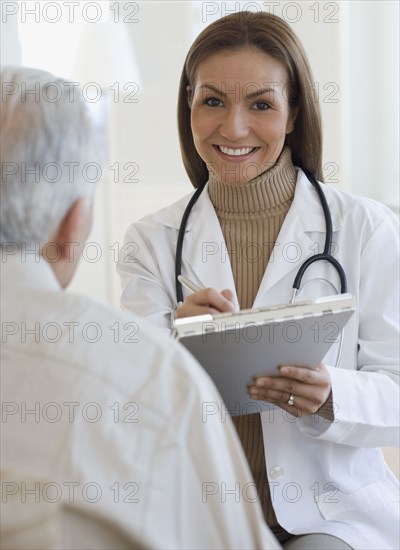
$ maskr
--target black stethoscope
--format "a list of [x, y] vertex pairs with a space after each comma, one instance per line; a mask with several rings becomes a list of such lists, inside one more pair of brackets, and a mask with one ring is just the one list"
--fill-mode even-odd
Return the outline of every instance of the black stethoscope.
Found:
[[[329, 208], [321, 186], [314, 176], [303, 169], [308, 179], [318, 194], [324, 214], [326, 226], [326, 233], [324, 249], [323, 253], [317, 254], [307, 259], [300, 267], [294, 280], [293, 287], [294, 291], [290, 303], [294, 302], [297, 293], [300, 287], [303, 276], [308, 267], [315, 262], [324, 260], [332, 264], [336, 270], [340, 278], [341, 286], [341, 293], [347, 293], [346, 273], [340, 263], [333, 257], [331, 253], [333, 232], [332, 227], [332, 220]], [[204, 184], [198, 188], [191, 198], [183, 214], [179, 230], [176, 249], [175, 270], [176, 291], [178, 303], [183, 302], [183, 297], [182, 286], [178, 278], [181, 273], [184, 235], [189, 216], [195, 204], [206, 185]]]

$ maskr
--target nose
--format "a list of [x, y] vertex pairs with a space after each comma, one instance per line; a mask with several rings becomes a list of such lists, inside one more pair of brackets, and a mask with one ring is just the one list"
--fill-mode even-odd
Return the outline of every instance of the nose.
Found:
[[222, 120], [219, 129], [221, 136], [232, 142], [242, 139], [248, 136], [250, 131], [245, 110], [241, 105], [234, 105], [224, 111]]

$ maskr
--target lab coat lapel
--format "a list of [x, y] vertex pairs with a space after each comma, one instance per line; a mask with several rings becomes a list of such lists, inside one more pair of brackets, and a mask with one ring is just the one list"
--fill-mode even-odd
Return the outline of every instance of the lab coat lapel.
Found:
[[[259, 306], [263, 300], [264, 295], [268, 292], [279, 282], [293, 272], [293, 281], [300, 266], [308, 256], [312, 254], [311, 247], [313, 242], [304, 231], [299, 218], [295, 210], [292, 205], [283, 223], [261, 283], [254, 302], [253, 307]], [[292, 281], [288, 287], [288, 300], [291, 293]]]
[[233, 291], [237, 302], [236, 291], [229, 256], [219, 221], [212, 204], [206, 187], [203, 191], [189, 218], [184, 240], [183, 253], [182, 273], [198, 285], [204, 287], [212, 287], [219, 291], [227, 288]]
[[[287, 299], [291, 298], [293, 282], [299, 268], [306, 259], [316, 253], [311, 233], [316, 231], [325, 233], [325, 220], [321, 204], [315, 190], [302, 171], [298, 170], [295, 194], [293, 202], [285, 218], [277, 238], [276, 244], [260, 285], [253, 307], [261, 307], [265, 301], [265, 294], [271, 290], [278, 283], [289, 275], [293, 278], [284, 282], [287, 287]], [[335, 206], [329, 204], [333, 223], [333, 230], [337, 230], [340, 222]], [[269, 303], [274, 301], [268, 300]]]

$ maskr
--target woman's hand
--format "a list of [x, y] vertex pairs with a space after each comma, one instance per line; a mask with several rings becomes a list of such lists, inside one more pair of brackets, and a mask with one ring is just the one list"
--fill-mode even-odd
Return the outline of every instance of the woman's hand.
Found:
[[235, 307], [233, 302], [234, 298], [233, 292], [227, 289], [220, 292], [212, 288], [206, 288], [187, 296], [182, 304], [177, 309], [176, 314], [176, 318], [181, 318], [208, 314], [225, 313], [234, 311]]
[[[331, 397], [331, 382], [328, 370], [324, 364], [320, 364], [315, 370], [303, 367], [287, 366], [279, 367], [279, 376], [258, 377], [249, 388], [249, 394], [252, 399], [267, 401], [278, 406], [296, 417], [313, 414], [317, 413], [320, 409]], [[331, 418], [331, 414], [328, 407], [328, 413], [320, 414], [326, 418]], [[291, 396], [293, 396], [293, 405], [288, 403]]]

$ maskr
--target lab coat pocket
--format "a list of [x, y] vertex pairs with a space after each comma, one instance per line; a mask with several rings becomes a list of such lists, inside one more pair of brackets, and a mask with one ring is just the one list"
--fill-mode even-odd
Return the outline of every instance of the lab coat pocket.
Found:
[[382, 481], [369, 484], [352, 493], [344, 493], [339, 489], [330, 491], [319, 495], [318, 502], [319, 509], [324, 519], [329, 520], [346, 521], [353, 520], [365, 520], [367, 516], [371, 516], [371, 512], [385, 506], [398, 501], [397, 490], [392, 480], [387, 479]]

